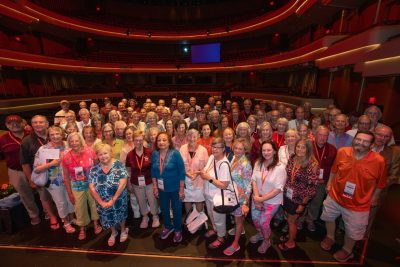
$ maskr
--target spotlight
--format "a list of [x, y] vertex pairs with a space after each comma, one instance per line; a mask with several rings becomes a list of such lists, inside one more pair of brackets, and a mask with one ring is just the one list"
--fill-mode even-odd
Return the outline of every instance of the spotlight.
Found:
[[97, 12], [100, 12], [101, 10], [101, 6], [100, 5], [96, 5], [96, 8], [95, 8]]
[[152, 37], [152, 33], [149, 31], [147, 34], [147, 35], [150, 39]]
[[269, 4], [270, 6], [274, 6], [275, 5], [274, 1], [270, 1]]
[[15, 41], [20, 42], [22, 41], [22, 38], [19, 36], [15, 36], [14, 40], [15, 38]]
[[189, 51], [189, 48], [186, 46], [183, 47], [183, 52], [186, 53], [190, 52]]
[[210, 36], [211, 31], [208, 29], [206, 33], [208, 37], [209, 36]]
[[128, 28], [126, 31], [126, 35], [129, 36], [131, 32]]
[[230, 28], [228, 25], [225, 29], [226, 32], [229, 33], [231, 29]]

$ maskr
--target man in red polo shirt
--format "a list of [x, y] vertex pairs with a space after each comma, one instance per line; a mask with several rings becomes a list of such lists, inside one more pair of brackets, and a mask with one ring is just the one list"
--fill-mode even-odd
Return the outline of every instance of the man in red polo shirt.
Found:
[[369, 214], [371, 205], [376, 205], [380, 192], [385, 186], [387, 181], [386, 174], [386, 166], [384, 158], [376, 152], [371, 151], [371, 147], [374, 142], [374, 133], [367, 131], [359, 131], [354, 138], [352, 147], [344, 147], [339, 149], [334, 163], [331, 169], [331, 172], [327, 186], [328, 195], [323, 204], [323, 212], [320, 218], [326, 222], [327, 235], [321, 243], [322, 249], [329, 251], [334, 243], [335, 233], [335, 221], [337, 217], [342, 216], [345, 228], [344, 246], [332, 256], [337, 260], [341, 262], [346, 262], [354, 257], [352, 252], [355, 242], [364, 238], [365, 233], [368, 223]]
[[25, 175], [24, 175], [20, 161], [20, 152], [22, 139], [27, 135], [24, 131], [23, 126], [23, 121], [21, 117], [17, 115], [10, 115], [6, 117], [5, 122], [8, 132], [0, 137], [0, 158], [5, 159], [8, 172], [9, 181], [20, 195], [21, 200], [31, 219], [31, 224], [35, 225], [40, 223], [39, 210], [35, 203], [33, 192]]

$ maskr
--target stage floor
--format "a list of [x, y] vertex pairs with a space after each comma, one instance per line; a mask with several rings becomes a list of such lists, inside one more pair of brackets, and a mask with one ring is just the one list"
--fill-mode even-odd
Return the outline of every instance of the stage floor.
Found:
[[[255, 233], [255, 229], [250, 223], [246, 222], [246, 237], [242, 236], [240, 240], [241, 250], [230, 257], [225, 256], [222, 252], [230, 243], [234, 237], [229, 237], [224, 246], [217, 250], [211, 250], [206, 247], [214, 239], [208, 240], [203, 237], [204, 229], [193, 235], [185, 231], [182, 244], [173, 244], [172, 235], [166, 240], [160, 240], [159, 235], [161, 228], [155, 229], [139, 230], [140, 219], [133, 219], [128, 223], [130, 229], [128, 242], [118, 243], [112, 248], [107, 247], [107, 240], [110, 234], [107, 230], [96, 237], [90, 227], [87, 232], [87, 238], [83, 242], [77, 239], [78, 232], [69, 236], [62, 228], [56, 231], [50, 231], [46, 221], [37, 226], [28, 226], [13, 234], [0, 234], [0, 252], [1, 266], [50, 266], [54, 267], [69, 266], [145, 266], [276, 266], [301, 266], [356, 265], [385, 267], [390, 266], [400, 266], [400, 206], [400, 186], [396, 185], [390, 189], [389, 194], [378, 214], [370, 239], [357, 243], [355, 250], [356, 258], [349, 264], [339, 264], [332, 258], [332, 252], [325, 252], [318, 246], [325, 233], [323, 224], [317, 224], [317, 232], [311, 233], [305, 228], [298, 233], [297, 248], [283, 253], [276, 247], [281, 233], [276, 228], [272, 235], [273, 245], [265, 255], [260, 255], [257, 251], [258, 244], [249, 244], [248, 237]], [[342, 235], [338, 234], [338, 243], [341, 243]], [[333, 252], [340, 247], [335, 245]]]

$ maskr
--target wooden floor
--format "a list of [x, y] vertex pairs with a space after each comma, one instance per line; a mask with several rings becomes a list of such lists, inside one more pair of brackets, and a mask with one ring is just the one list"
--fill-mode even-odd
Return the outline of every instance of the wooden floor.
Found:
[[[84, 241], [77, 241], [77, 234], [68, 235], [61, 229], [54, 231], [48, 231], [48, 222], [43, 222], [37, 226], [28, 226], [13, 234], [0, 234], [0, 266], [50, 266], [54, 267], [69, 266], [160, 266], [292, 266], [325, 266], [340, 265], [332, 258], [332, 252], [326, 252], [320, 249], [319, 243], [324, 235], [323, 223], [319, 224], [316, 232], [312, 233], [304, 229], [299, 232], [297, 240], [298, 247], [294, 250], [282, 253], [276, 246], [280, 233], [276, 228], [273, 232], [273, 240], [274, 244], [264, 256], [257, 253], [257, 245], [248, 243], [248, 237], [256, 232], [249, 222], [246, 223], [246, 237], [242, 236], [240, 243], [242, 249], [231, 257], [224, 256], [222, 251], [231, 242], [232, 236], [222, 249], [214, 251], [206, 248], [210, 241], [203, 237], [204, 229], [193, 235], [184, 231], [184, 238], [182, 243], [178, 245], [172, 243], [172, 236], [166, 240], [159, 240], [160, 229], [138, 230], [140, 219], [131, 219], [129, 223], [130, 230], [128, 242], [124, 243], [117, 243], [115, 247], [111, 249], [106, 244], [110, 232], [104, 232], [98, 236], [94, 235], [92, 229], [88, 229], [88, 238]], [[391, 188], [388, 196], [379, 212], [370, 239], [357, 244], [355, 250], [357, 259], [346, 265], [363, 266], [376, 266], [383, 267], [400, 265], [400, 243], [396, 239], [400, 238], [400, 185]], [[338, 243], [342, 239], [339, 234]], [[335, 246], [333, 251], [339, 247]]]

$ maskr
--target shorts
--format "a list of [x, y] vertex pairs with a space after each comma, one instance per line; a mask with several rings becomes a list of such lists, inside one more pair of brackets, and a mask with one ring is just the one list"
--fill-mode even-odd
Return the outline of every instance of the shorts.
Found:
[[365, 234], [368, 223], [369, 214], [369, 210], [367, 211], [353, 211], [345, 208], [340, 205], [335, 201], [328, 195], [323, 204], [323, 211], [321, 217], [321, 219], [327, 222], [335, 222], [336, 218], [342, 216], [345, 228], [345, 234], [352, 239], [356, 241], [363, 239]]

